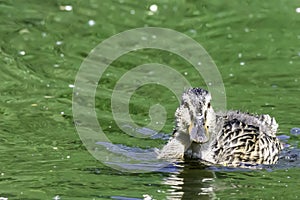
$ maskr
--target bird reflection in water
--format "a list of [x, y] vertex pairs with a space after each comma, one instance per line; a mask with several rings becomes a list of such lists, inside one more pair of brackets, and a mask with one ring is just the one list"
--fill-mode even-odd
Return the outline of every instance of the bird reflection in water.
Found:
[[214, 171], [211, 171], [204, 168], [205, 167], [197, 162], [190, 162], [180, 163], [177, 165], [178, 171], [173, 173], [170, 173], [169, 176], [164, 179], [163, 183], [170, 186], [166, 193], [167, 193], [167, 199], [177, 200], [182, 199], [180, 200], [201, 199], [205, 200], [208, 199], [215, 199], [214, 187], [213, 182], [214, 184], [215, 175]]

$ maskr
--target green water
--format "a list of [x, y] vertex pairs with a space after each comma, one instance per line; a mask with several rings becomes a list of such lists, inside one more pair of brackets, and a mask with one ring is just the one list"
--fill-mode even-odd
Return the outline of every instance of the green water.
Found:
[[[82, 62], [93, 48], [105, 39], [118, 33], [129, 29], [148, 26], [169, 28], [185, 34], [197, 41], [205, 48], [217, 65], [223, 79], [226, 90], [228, 109], [237, 109], [257, 113], [267, 113], [275, 117], [280, 125], [280, 134], [292, 136], [288, 143], [296, 147], [300, 138], [289, 134], [291, 128], [300, 126], [298, 109], [300, 93], [299, 85], [300, 65], [300, 13], [295, 12], [300, 5], [298, 1], [207, 1], [178, 0], [174, 1], [126, 1], [95, 0], [83, 1], [8, 1], [0, 1], [0, 35], [1, 39], [0, 60], [0, 151], [1, 155], [0, 168], [0, 197], [12, 199], [143, 199], [143, 195], [150, 195], [154, 199], [300, 199], [299, 167], [286, 165], [271, 170], [239, 171], [205, 169], [193, 164], [181, 164], [171, 172], [158, 172], [134, 174], [122, 172], [109, 168], [91, 156], [82, 143], [75, 129], [72, 114], [72, 94], [75, 77]], [[99, 83], [96, 96], [96, 113], [103, 129], [112, 142], [133, 147], [160, 147], [166, 142], [159, 139], [142, 139], [131, 137], [121, 131], [113, 120], [110, 108], [110, 98], [115, 84], [125, 72], [140, 64], [154, 62], [161, 63], [171, 66], [185, 76], [193, 86], [205, 87], [203, 80], [199, 79], [192, 67], [176, 55], [158, 50], [141, 50], [124, 55], [112, 63]], [[172, 132], [174, 112], [178, 103], [171, 91], [161, 86], [153, 85], [145, 85], [137, 90], [131, 99], [130, 108], [132, 119], [141, 126], [146, 125], [149, 120], [148, 113], [150, 106], [158, 102], [164, 106], [167, 112], [167, 121], [161, 132], [168, 133]], [[152, 4], [157, 4], [157, 11], [151, 13], [150, 8]]]

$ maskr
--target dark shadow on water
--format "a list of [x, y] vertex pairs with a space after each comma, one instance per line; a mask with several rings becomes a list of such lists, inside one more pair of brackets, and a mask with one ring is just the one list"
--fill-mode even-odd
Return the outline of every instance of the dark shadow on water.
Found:
[[180, 164], [181, 170], [179, 173], [170, 173], [168, 177], [163, 181], [163, 183], [170, 186], [170, 188], [167, 193], [168, 199], [181, 199], [185, 200], [192, 199], [213, 199], [215, 196], [213, 183], [214, 181], [215, 175], [214, 171], [208, 170], [206, 166], [198, 162], [192, 161], [188, 161]]

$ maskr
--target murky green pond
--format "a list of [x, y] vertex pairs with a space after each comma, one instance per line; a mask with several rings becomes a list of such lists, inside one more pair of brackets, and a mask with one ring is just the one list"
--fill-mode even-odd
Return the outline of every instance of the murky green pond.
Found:
[[[204, 168], [196, 163], [179, 163], [164, 170], [148, 173], [130, 173], [112, 169], [96, 159], [88, 152], [77, 134], [73, 120], [72, 107], [72, 97], [75, 78], [81, 64], [93, 48], [106, 39], [120, 32], [139, 27], [162, 27], [172, 29], [187, 35], [202, 45], [210, 55], [218, 67], [225, 86], [227, 99], [227, 108], [257, 113], [267, 113], [275, 117], [280, 126], [280, 135], [291, 136], [287, 141], [290, 149], [299, 147], [298, 143], [300, 136], [290, 134], [291, 128], [300, 126], [299, 116], [300, 78], [300, 2], [287, 0], [279, 1], [210, 1], [182, 0], [170, 1], [98, 0], [16, 1], [0, 1], [0, 35], [1, 39], [0, 54], [0, 149], [1, 156], [0, 167], [0, 199], [127, 199], [226, 199], [300, 199], [300, 169], [297, 162], [281, 161], [279, 165], [269, 169], [257, 170], [240, 170], [209, 168]], [[111, 96], [116, 84], [127, 71], [145, 63], [158, 63], [170, 66], [185, 77], [193, 87], [206, 87], [204, 80], [187, 61], [172, 53], [156, 49], [144, 49], [130, 52], [113, 61], [105, 72], [98, 84], [95, 101], [98, 120], [107, 137], [115, 144], [121, 144], [134, 148], [161, 148], [166, 141], [161, 137], [156, 139], [132, 137], [121, 130], [114, 120], [111, 110]], [[146, 84], [136, 90], [130, 100], [130, 114], [135, 123], [145, 127], [151, 119], [148, 114], [152, 105], [159, 103], [165, 108], [167, 120], [160, 132], [168, 134], [172, 132], [174, 115], [178, 102], [173, 93], [165, 87], [155, 84]]]

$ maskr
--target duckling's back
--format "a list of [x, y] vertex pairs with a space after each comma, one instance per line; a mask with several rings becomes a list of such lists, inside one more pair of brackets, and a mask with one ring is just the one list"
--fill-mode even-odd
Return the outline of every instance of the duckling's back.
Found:
[[251, 115], [246, 113], [242, 113], [238, 111], [230, 111], [219, 117], [223, 118], [222, 123], [222, 128], [221, 130], [212, 144], [213, 154], [213, 159], [215, 163], [227, 166], [237, 166], [263, 164], [267, 165], [276, 163], [278, 159], [278, 155], [282, 147], [281, 143], [276, 136], [278, 125], [275, 120], [268, 115]]

